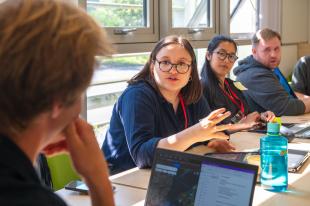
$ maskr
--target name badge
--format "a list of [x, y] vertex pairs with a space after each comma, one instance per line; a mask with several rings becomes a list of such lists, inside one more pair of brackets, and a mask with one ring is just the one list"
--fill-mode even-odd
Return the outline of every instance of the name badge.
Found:
[[240, 82], [233, 82], [234, 86], [241, 91], [249, 90]]

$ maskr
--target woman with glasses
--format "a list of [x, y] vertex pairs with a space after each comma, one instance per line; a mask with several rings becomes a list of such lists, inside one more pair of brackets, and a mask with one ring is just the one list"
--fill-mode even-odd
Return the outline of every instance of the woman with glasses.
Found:
[[221, 35], [218, 35], [213, 38], [208, 45], [205, 62], [201, 72], [201, 80], [203, 87], [203, 93], [207, 100], [212, 110], [225, 107], [232, 114], [222, 122], [227, 123], [239, 123], [235, 125], [233, 130], [254, 129], [261, 126], [265, 122], [270, 121], [275, 117], [273, 113], [269, 111], [260, 114], [257, 112], [252, 112], [247, 103], [241, 91], [246, 89], [241, 83], [233, 81], [227, 77], [231, 70], [235, 62], [239, 58], [236, 56], [237, 50], [237, 46], [234, 40], [229, 37]]
[[185, 39], [175, 36], [168, 36], [157, 43], [143, 69], [129, 81], [129, 85], [120, 97], [114, 107], [110, 123], [102, 149], [110, 166], [111, 175], [131, 168], [137, 166], [141, 168], [151, 167], [155, 150], [157, 147], [180, 151], [184, 151], [197, 142], [203, 142], [215, 138], [219, 139], [211, 141], [210, 145], [222, 151], [229, 151], [234, 149], [227, 140], [229, 138], [221, 131], [230, 129], [231, 125], [214, 126], [230, 115], [230, 112], [225, 112], [224, 108], [211, 112], [206, 101], [202, 96], [202, 89], [200, 83], [194, 51], [189, 42]]

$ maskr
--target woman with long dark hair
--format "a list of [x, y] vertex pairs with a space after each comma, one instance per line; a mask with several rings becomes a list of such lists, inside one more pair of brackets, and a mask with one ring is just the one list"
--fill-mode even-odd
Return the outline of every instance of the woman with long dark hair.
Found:
[[241, 83], [232, 81], [227, 76], [231, 70], [234, 63], [238, 58], [236, 55], [237, 51], [237, 46], [234, 40], [227, 36], [219, 35], [213, 38], [208, 45], [205, 62], [201, 72], [201, 80], [203, 87], [203, 93], [207, 100], [212, 110], [224, 107], [231, 112], [231, 116], [227, 118], [222, 122], [227, 123], [238, 123], [234, 126], [234, 130], [239, 130], [255, 128], [260, 125], [262, 121], [270, 121], [275, 117], [273, 113], [269, 111], [260, 114], [257, 112], [251, 110], [248, 105], [245, 98], [242, 93], [242, 90], [246, 89]]

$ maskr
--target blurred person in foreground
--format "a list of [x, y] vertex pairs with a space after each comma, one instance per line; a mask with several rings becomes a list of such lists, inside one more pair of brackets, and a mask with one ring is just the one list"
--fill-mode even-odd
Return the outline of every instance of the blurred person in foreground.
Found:
[[97, 143], [92, 127], [78, 117], [81, 110], [81, 97], [88, 86], [94, 71], [96, 55], [110, 55], [110, 46], [105, 37], [105, 33], [101, 29], [85, 12], [70, 4], [54, 0], [12, 0], [1, 3], [0, 10], [0, 115], [0, 205], [66, 205], [66, 203], [51, 190], [42, 186], [34, 168], [35, 161], [41, 152], [49, 155], [68, 150], [75, 168], [89, 187], [90, 196], [93, 205], [114, 205], [111, 185], [108, 179], [107, 165]]
[[302, 56], [297, 62], [294, 68], [292, 76], [292, 85], [291, 83], [292, 88], [297, 96], [307, 96], [309, 99], [310, 93], [310, 56]]

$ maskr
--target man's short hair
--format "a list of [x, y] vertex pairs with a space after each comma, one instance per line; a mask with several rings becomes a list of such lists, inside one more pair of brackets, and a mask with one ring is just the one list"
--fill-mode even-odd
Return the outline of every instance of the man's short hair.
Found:
[[251, 40], [252, 44], [252, 46], [256, 46], [259, 42], [262, 39], [266, 41], [267, 39], [267, 41], [275, 37], [279, 39], [281, 43], [281, 35], [277, 32], [268, 28], [263, 28], [265, 29], [258, 30], [253, 36]]
[[100, 55], [108, 55], [111, 51], [104, 32], [96, 22], [81, 9], [71, 4], [56, 0], [9, 0], [1, 4], [0, 9], [0, 115], [0, 132], [7, 133], [16, 133], [21, 131], [27, 127], [30, 122], [38, 115], [51, 109], [54, 101], [58, 101], [65, 106], [69, 106], [77, 100], [90, 83], [96, 62], [95, 56]]

